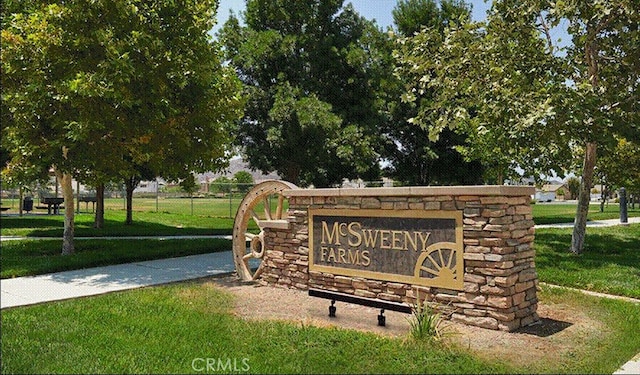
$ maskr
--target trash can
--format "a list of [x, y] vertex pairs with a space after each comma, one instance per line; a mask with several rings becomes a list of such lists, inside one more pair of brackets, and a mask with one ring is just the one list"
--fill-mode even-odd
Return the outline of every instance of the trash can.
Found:
[[33, 199], [30, 197], [25, 197], [23, 200], [23, 211], [25, 211], [29, 212], [33, 210]]

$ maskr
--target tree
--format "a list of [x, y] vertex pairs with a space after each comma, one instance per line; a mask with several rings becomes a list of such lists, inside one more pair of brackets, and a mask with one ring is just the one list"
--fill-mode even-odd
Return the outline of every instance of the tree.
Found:
[[578, 195], [580, 187], [580, 181], [581, 180], [576, 177], [570, 177], [567, 181], [567, 187], [568, 185], [569, 193], [571, 198], [569, 199], [574, 199], [578, 197]]
[[[581, 183], [571, 248], [576, 254], [583, 251], [588, 207], [598, 146], [611, 144], [617, 135], [636, 139], [640, 136], [638, 90], [640, 83], [640, 15], [633, 0], [602, 0], [591, 2], [569, 1], [564, 2], [495, 0], [487, 23], [465, 25], [451, 30], [443, 40], [432, 29], [421, 33], [403, 56], [403, 69], [423, 77], [419, 87], [437, 90], [438, 97], [433, 106], [423, 110], [412, 120], [416, 123], [428, 125], [432, 137], [436, 138], [443, 129], [448, 127], [473, 135], [482, 142], [469, 144], [470, 152], [485, 154], [498, 148], [502, 157], [507, 156], [512, 171], [516, 165], [530, 175], [549, 174], [553, 171], [561, 173], [567, 170], [572, 153], [583, 151]], [[562, 48], [553, 42], [550, 30], [566, 20], [572, 40], [569, 46]]]
[[343, 178], [378, 175], [379, 124], [383, 121], [377, 94], [381, 79], [381, 61], [384, 57], [377, 54], [377, 45], [384, 37], [373, 23], [360, 17], [351, 6], [342, 7], [343, 0], [306, 0], [302, 1], [268, 0], [248, 0], [244, 17], [246, 26], [242, 26], [236, 17], [231, 16], [220, 33], [220, 40], [224, 43], [227, 57], [243, 82], [248, 102], [245, 112], [236, 132], [237, 141], [251, 167], [264, 172], [277, 171], [283, 178], [296, 184], [326, 186], [341, 183]]
[[233, 182], [236, 184], [238, 191], [244, 194], [248, 192], [252, 187], [254, 183], [253, 177], [250, 172], [244, 171], [239, 171], [234, 174], [233, 178]]
[[471, 6], [463, 1], [459, 0], [443, 0], [439, 1], [431, 0], [399, 0], [396, 6], [392, 11], [394, 22], [400, 34], [406, 37], [410, 37], [421, 30], [422, 28], [429, 27], [434, 28], [442, 32], [450, 25], [470, 20]]
[[133, 194], [135, 189], [141, 181], [146, 180], [150, 180], [156, 177], [155, 173], [149, 166], [145, 164], [146, 165], [138, 165], [135, 167], [135, 171], [129, 172], [129, 174], [124, 177], [124, 185], [125, 189], [126, 201], [126, 214], [125, 225], [133, 225]]
[[210, 188], [213, 192], [225, 194], [231, 193], [232, 191], [233, 182], [228, 178], [224, 176], [221, 176], [217, 178], [210, 184]]
[[603, 180], [607, 181], [608, 185], [613, 189], [618, 189], [624, 186], [628, 193], [637, 196], [640, 192], [640, 145], [629, 141], [624, 138], [618, 138], [615, 147], [611, 150], [606, 150], [599, 159], [596, 168], [597, 174]]
[[239, 117], [242, 103], [239, 93], [239, 84], [231, 69], [222, 67], [218, 47], [208, 34], [213, 25], [216, 2], [211, 0], [137, 2], [133, 0], [121, 1], [97, 1], [79, 0], [53, 4], [36, 0], [28, 2], [6, 1], [2, 10], [2, 40], [3, 108], [8, 108], [12, 121], [2, 124], [3, 140], [10, 150], [29, 149], [28, 162], [43, 169], [53, 165], [61, 181], [65, 203], [65, 225], [63, 253], [73, 252], [73, 201], [71, 174], [90, 179], [95, 184], [136, 176], [137, 166], [145, 165], [162, 175], [184, 177], [185, 171], [213, 169], [223, 166], [227, 157], [228, 126]]
[[198, 191], [200, 187], [196, 180], [194, 174], [189, 174], [186, 178], [182, 179], [179, 184], [182, 190], [187, 193], [190, 199], [191, 207], [191, 215], [193, 215], [193, 194]]
[[196, 181], [195, 177], [193, 174], [189, 174], [188, 176], [179, 182], [182, 191], [186, 193], [191, 197], [194, 193], [198, 191], [200, 187]]
[[[429, 102], [433, 100], [432, 90], [425, 90], [419, 93], [414, 89], [415, 100], [409, 103], [404, 103], [400, 100], [404, 86], [417, 88], [418, 77], [408, 74], [400, 75], [397, 84], [383, 91], [389, 96], [385, 97], [391, 122], [380, 124], [387, 139], [384, 156], [389, 163], [385, 170], [389, 176], [406, 185], [424, 185], [477, 184], [482, 182], [483, 165], [473, 159], [465, 160], [465, 156], [458, 151], [458, 147], [467, 143], [467, 136], [445, 129], [436, 141], [428, 138], [428, 127], [418, 127], [406, 120], [415, 117], [420, 106], [429, 106]], [[400, 0], [393, 11], [394, 22], [401, 37], [410, 38], [424, 27], [443, 32], [447, 25], [470, 21], [470, 6], [459, 0], [445, 0], [438, 3], [434, 0]], [[393, 44], [391, 43], [388, 54], [392, 54]], [[397, 48], [402, 49], [406, 44], [398, 44]]]

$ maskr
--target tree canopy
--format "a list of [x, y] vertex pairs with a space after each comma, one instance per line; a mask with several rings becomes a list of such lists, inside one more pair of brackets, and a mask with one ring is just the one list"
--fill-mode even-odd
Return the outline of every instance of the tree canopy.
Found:
[[[640, 134], [638, 90], [640, 69], [640, 16], [636, 1], [614, 0], [552, 2], [533, 0], [495, 0], [486, 23], [472, 23], [450, 28], [444, 35], [430, 28], [404, 41], [406, 48], [400, 51], [401, 73], [416, 76], [420, 85], [408, 91], [404, 98], [409, 101], [416, 100], [416, 92], [434, 90], [437, 94], [432, 106], [422, 108], [412, 121], [429, 128], [431, 137], [435, 140], [446, 127], [470, 135], [472, 139], [465, 151], [488, 162], [494, 158], [510, 172], [519, 166], [529, 175], [549, 174], [553, 171], [563, 173], [569, 168], [574, 152], [583, 155], [582, 182], [571, 251], [582, 252], [589, 198], [598, 146], [615, 144], [616, 135], [636, 140]], [[567, 30], [572, 39], [568, 46], [562, 48], [552, 39], [551, 30], [562, 22], [569, 24]]]
[[[467, 142], [467, 136], [446, 130], [441, 133], [437, 140], [428, 138], [429, 126], [418, 126], [407, 121], [415, 116], [421, 108], [432, 107], [434, 98], [433, 90], [427, 89], [419, 91], [419, 77], [405, 72], [397, 75], [396, 85], [385, 91], [389, 121], [381, 124], [386, 139], [384, 157], [388, 162], [384, 172], [396, 181], [409, 185], [430, 185], [477, 184], [483, 181], [483, 167], [479, 162], [460, 153], [457, 148]], [[394, 43], [395, 39], [390, 38], [389, 55], [393, 55], [393, 49], [402, 50], [407, 48], [406, 40], [411, 40], [414, 34], [425, 28], [442, 33], [449, 25], [469, 22], [471, 7], [462, 1], [452, 0], [437, 1], [433, 0], [400, 0], [393, 11], [394, 22], [399, 33], [400, 43]], [[412, 87], [416, 100], [402, 103], [401, 98], [405, 87]]]
[[[239, 82], [231, 69], [222, 66], [219, 49], [208, 33], [213, 26], [217, 2], [213, 0], [198, 0], [141, 2], [133, 0], [119, 1], [97, 1], [79, 0], [56, 3], [35, 1], [6, 1], [2, 10], [2, 67], [3, 81], [2, 104], [8, 111], [12, 120], [2, 124], [2, 141], [14, 160], [47, 169], [52, 165], [61, 173], [95, 180], [118, 179], [133, 176], [142, 164], [158, 175], [175, 178], [184, 177], [192, 171], [212, 170], [223, 166], [229, 154], [229, 125], [240, 116], [242, 103]], [[73, 202], [65, 202], [65, 206], [73, 207]]]
[[380, 55], [377, 46], [385, 37], [374, 24], [360, 17], [350, 5], [343, 8], [343, 0], [308, 0], [300, 1], [270, 0], [248, 0], [244, 15], [245, 27], [234, 16], [229, 19], [220, 33], [229, 60], [244, 84], [244, 91], [248, 99], [245, 115], [237, 129], [237, 141], [251, 167], [265, 172], [276, 171], [285, 179], [300, 185], [330, 186], [341, 183], [343, 178], [377, 176], [379, 155], [379, 126], [382, 119], [377, 93], [383, 85], [384, 73], [383, 65], [388, 56]]

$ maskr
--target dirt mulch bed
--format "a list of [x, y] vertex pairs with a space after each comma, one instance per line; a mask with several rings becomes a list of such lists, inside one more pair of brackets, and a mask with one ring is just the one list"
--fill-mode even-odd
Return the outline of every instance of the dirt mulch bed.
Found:
[[[377, 326], [377, 316], [380, 310], [359, 305], [336, 302], [337, 313], [335, 318], [329, 318], [328, 313], [329, 300], [311, 297], [304, 291], [264, 286], [257, 284], [239, 282], [234, 275], [209, 279], [205, 282], [232, 293], [236, 296], [235, 314], [243, 319], [254, 320], [279, 320], [323, 327], [334, 327], [364, 331], [392, 337], [405, 338], [410, 337], [409, 315], [392, 311], [385, 311], [386, 327]], [[541, 318], [541, 323], [513, 332], [495, 331], [446, 321], [446, 339], [461, 346], [469, 349], [481, 357], [492, 359], [498, 358], [521, 365], [535, 364], [538, 360], [552, 361], [556, 358], [565, 357], [576, 350], [576, 343], [581, 342], [580, 337], [597, 334], [604, 329], [599, 321], [590, 318], [573, 306], [558, 304], [551, 305], [539, 304], [538, 313]]]

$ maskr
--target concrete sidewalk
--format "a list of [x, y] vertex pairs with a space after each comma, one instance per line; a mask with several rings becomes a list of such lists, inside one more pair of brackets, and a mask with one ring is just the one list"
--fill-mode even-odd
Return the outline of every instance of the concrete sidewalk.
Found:
[[637, 354], [637, 355], [625, 364], [619, 369], [615, 372], [614, 371], [614, 375], [630, 374], [636, 374], [634, 375], [640, 374], [640, 353]]
[[131, 263], [54, 273], [41, 275], [0, 280], [0, 309], [6, 308], [101, 294], [111, 292], [198, 278], [232, 272], [235, 268], [231, 251]]
[[[607, 227], [619, 225], [625, 225], [625, 223], [621, 223], [619, 219], [610, 219], [606, 220], [596, 220], [587, 222], [587, 227]], [[539, 225], [535, 225], [535, 229], [542, 228], [569, 228], [574, 226], [573, 222], [568, 223], [548, 224]], [[640, 217], [628, 217], [628, 224], [633, 224], [640, 223]]]

